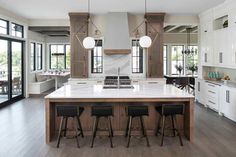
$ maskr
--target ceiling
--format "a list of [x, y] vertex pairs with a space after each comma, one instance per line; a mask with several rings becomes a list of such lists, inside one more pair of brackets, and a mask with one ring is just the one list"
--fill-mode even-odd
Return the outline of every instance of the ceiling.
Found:
[[[68, 12], [87, 12], [87, 0], [0, 0], [0, 6], [5, 9], [9, 10], [17, 14], [29, 19], [68, 19]], [[208, 9], [217, 5], [225, 1], [226, 0], [147, 0], [147, 6], [148, 12], [165, 12], [171, 14], [197, 14]], [[144, 13], [144, 0], [91, 0], [91, 13], [121, 12]]]

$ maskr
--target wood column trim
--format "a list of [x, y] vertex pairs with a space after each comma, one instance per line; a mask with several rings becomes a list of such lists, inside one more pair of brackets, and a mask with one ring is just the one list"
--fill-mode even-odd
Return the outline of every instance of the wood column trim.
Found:
[[[86, 49], [85, 50], [81, 44], [84, 38], [87, 37], [88, 33], [88, 23], [89, 14], [87, 13], [83, 13], [71, 12], [73, 13], [69, 13], [70, 21], [70, 34], [71, 54], [71, 77], [74, 78], [88, 78], [88, 52]], [[80, 41], [76, 38], [78, 37], [80, 40]]]
[[[146, 13], [145, 16], [148, 22], [146, 24], [146, 34], [151, 36], [149, 37], [151, 37], [153, 41], [152, 45], [148, 50], [148, 72], [147, 77], [152, 78], [162, 78], [163, 76], [163, 45], [164, 45], [163, 41], [164, 25], [164, 21], [165, 13]], [[155, 41], [154, 39], [158, 33], [158, 35]]]

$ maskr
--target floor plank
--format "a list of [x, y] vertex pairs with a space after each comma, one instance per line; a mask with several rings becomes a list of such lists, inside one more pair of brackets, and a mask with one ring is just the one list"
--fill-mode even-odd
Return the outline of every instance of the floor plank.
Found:
[[62, 139], [59, 150], [55, 146], [55, 141], [48, 145], [45, 144], [45, 128], [44, 105], [44, 100], [42, 96], [40, 97], [34, 97], [22, 100], [0, 110], [0, 157], [33, 157], [31, 156], [38, 157], [70, 157], [74, 156], [87, 157], [97, 156], [96, 157], [142, 157], [155, 157], [153, 156], [170, 157], [174, 156], [177, 157], [226, 157], [231, 157], [236, 156], [236, 151], [235, 147], [236, 143], [236, 124], [228, 119], [218, 116], [218, 114], [197, 104], [195, 106], [195, 140], [191, 143], [184, 139], [184, 147], [180, 147], [178, 138], [166, 137], [164, 141], [164, 146], [160, 148], [160, 137], [155, 137], [153, 136], [149, 137], [151, 146], [150, 148], [146, 147], [145, 139], [136, 137], [131, 139], [131, 144], [129, 149], [125, 148], [126, 140], [124, 137], [114, 137], [114, 147], [112, 150], [109, 146], [109, 141], [108, 137], [99, 137], [95, 139], [94, 149], [90, 148], [91, 137], [86, 137], [80, 140], [81, 149], [76, 148], [76, 143], [74, 139]]

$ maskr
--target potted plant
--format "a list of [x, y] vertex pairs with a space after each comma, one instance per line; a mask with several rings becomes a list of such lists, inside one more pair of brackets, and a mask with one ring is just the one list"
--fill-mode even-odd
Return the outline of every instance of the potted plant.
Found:
[[198, 66], [193, 64], [188, 66], [187, 65], [187, 70], [191, 71], [192, 73], [193, 76], [195, 71], [196, 72], [198, 70]]
[[175, 65], [176, 70], [180, 73], [179, 74], [180, 76], [183, 69], [183, 66], [179, 65]]

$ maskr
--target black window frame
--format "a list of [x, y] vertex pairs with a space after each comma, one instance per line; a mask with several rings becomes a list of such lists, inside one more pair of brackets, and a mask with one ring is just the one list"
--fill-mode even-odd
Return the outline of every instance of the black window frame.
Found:
[[[43, 69], [42, 66], [43, 52], [43, 44], [41, 43], [36, 43], [37, 46], [36, 46], [36, 53], [35, 57], [36, 59], [35, 58], [36, 61], [37, 66], [36, 64], [36, 70], [42, 70]], [[40, 46], [40, 52], [38, 52], [38, 47], [37, 47], [39, 44]], [[38, 66], [39, 64], [39, 57], [40, 59], [40, 67]], [[40, 56], [37, 55], [40, 54]]]
[[[164, 45], [163, 48], [163, 65], [164, 63], [166, 67], [165, 72], [164, 69], [164, 64], [163, 66], [163, 71], [164, 75], [167, 75], [168, 73], [168, 45]], [[164, 54], [164, 50], [166, 47], [166, 57]], [[166, 60], [165, 61], [165, 59], [166, 59]]]
[[[31, 71], [36, 71], [36, 56], [35, 58], [36, 54], [36, 43], [32, 42], [30, 44], [30, 60], [31, 62], [30, 69], [32, 65], [33, 63], [33, 70], [32, 68]], [[32, 55], [32, 49], [31, 45], [33, 45], [33, 56]], [[33, 57], [33, 62], [32, 64], [32, 62], [31, 58]]]
[[[22, 34], [22, 36], [18, 38], [24, 38], [24, 26], [16, 23], [12, 22], [11, 25], [14, 24], [16, 26], [18, 26], [22, 28], [22, 33], [21, 31]], [[15, 37], [19, 37], [16, 35], [17, 32], [20, 32], [20, 31], [17, 31], [15, 28], [14, 32], [15, 30], [15, 35], [14, 33], [13, 35], [13, 31], [11, 28], [11, 35]], [[12, 28], [12, 26], [10, 27]]]
[[[96, 45], [94, 49], [91, 50], [91, 73], [94, 74], [102, 74], [103, 72], [103, 40], [101, 39], [96, 39], [95, 41]], [[98, 55], [94, 55], [94, 51], [96, 47], [99, 47], [97, 46], [102, 47], [102, 51], [100, 56]], [[98, 58], [101, 58], [101, 68], [97, 67], [94, 67], [94, 60], [97, 60], [98, 62]]]
[[[133, 39], [132, 42], [132, 50], [131, 54], [132, 62], [131, 60], [132, 64], [132, 68], [131, 66], [132, 70], [132, 73], [135, 74], [142, 74], [144, 71], [143, 66], [144, 68], [143, 64], [144, 54], [144, 50], [139, 44], [139, 40], [137, 39]], [[138, 59], [139, 61], [139, 65], [138, 69], [133, 67], [133, 59], [135, 58], [140, 58]], [[134, 55], [133, 50], [134, 45], [135, 47], [139, 47], [139, 55]]]
[[52, 60], [51, 61], [52, 57], [52, 53], [51, 48], [53, 46], [57, 46], [62, 45], [63, 46], [64, 60], [64, 67], [63, 67], [65, 71], [67, 69], [66, 62], [67, 57], [66, 56], [66, 52], [67, 54], [66, 50], [66, 46], [70, 46], [70, 44], [50, 44], [49, 47], [49, 69], [53, 69], [52, 66], [52, 62], [51, 64]]
[[[4, 35], [9, 35], [9, 21], [8, 21], [4, 19], [0, 18], [0, 21], [2, 21], [6, 22], [7, 25], [5, 29], [6, 29], [6, 34]], [[5, 28], [3, 27], [1, 27], [0, 25], [1, 28]]]

